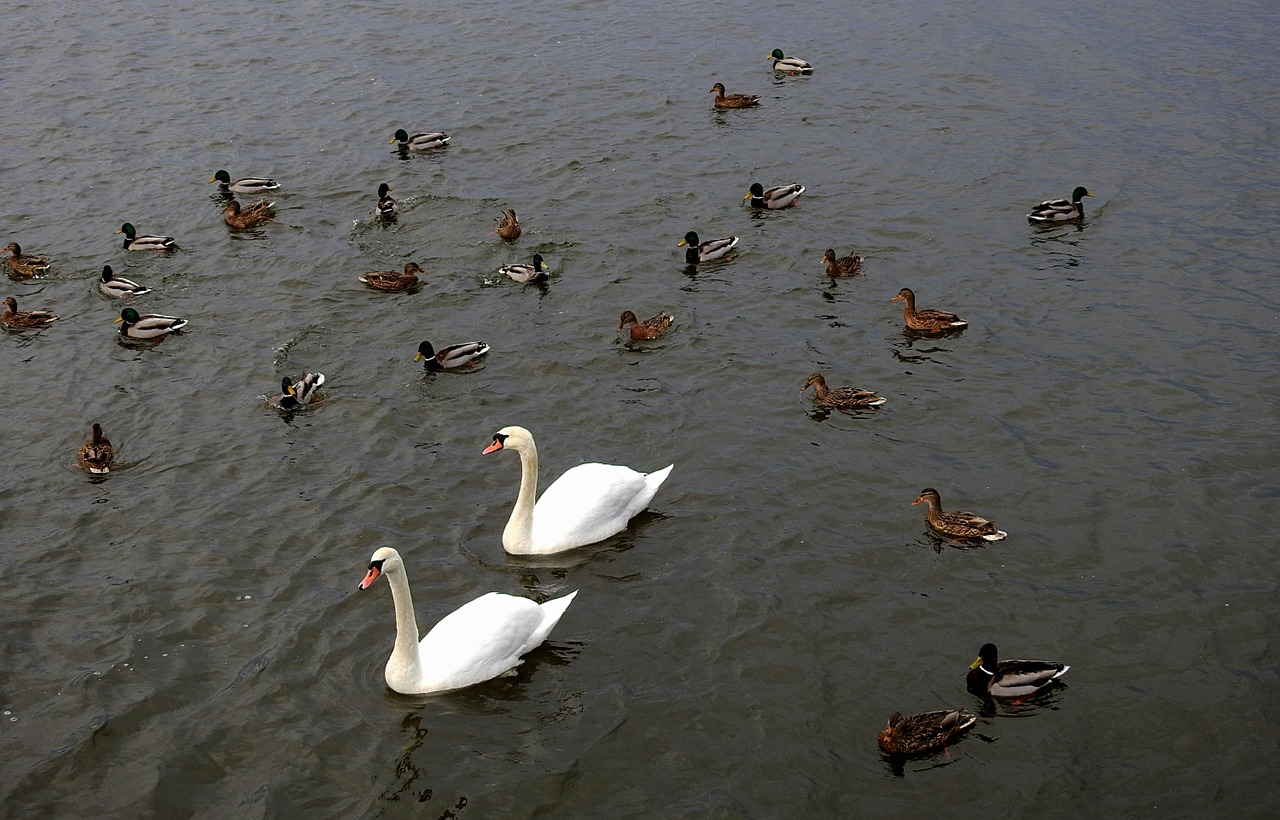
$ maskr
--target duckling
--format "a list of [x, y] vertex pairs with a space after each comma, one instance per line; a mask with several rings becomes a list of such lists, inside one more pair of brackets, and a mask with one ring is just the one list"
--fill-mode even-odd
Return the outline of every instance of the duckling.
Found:
[[811, 74], [813, 69], [809, 62], [793, 57], [786, 57], [781, 49], [774, 49], [766, 59], [773, 59], [773, 68], [775, 72], [804, 74]]
[[887, 754], [898, 756], [911, 756], [927, 754], [943, 748], [950, 742], [969, 729], [977, 721], [977, 717], [963, 709], [931, 711], [905, 716], [895, 711], [890, 717], [886, 728], [878, 734], [878, 747]]
[[968, 322], [951, 313], [934, 309], [928, 309], [916, 310], [915, 305], [915, 294], [910, 288], [902, 288], [897, 296], [893, 297], [892, 301], [905, 301], [904, 314], [905, 325], [911, 330], [934, 333], [957, 330], [967, 327]]
[[99, 423], [94, 423], [92, 427], [92, 438], [81, 447], [77, 455], [77, 462], [91, 473], [100, 474], [109, 473], [113, 461], [114, 455], [112, 444], [105, 436]]
[[99, 289], [104, 295], [113, 298], [142, 295], [151, 292], [151, 289], [128, 279], [114, 276], [112, 266], [104, 265], [100, 278]]
[[820, 263], [826, 265], [826, 274], [832, 277], [844, 277], [857, 275], [861, 273], [861, 266], [864, 260], [862, 256], [853, 253], [844, 257], [837, 257], [834, 249], [828, 248], [825, 252]]
[[545, 282], [549, 275], [549, 269], [543, 266], [543, 257], [539, 254], [535, 253], [532, 259], [532, 265], [518, 264], [502, 266], [498, 271], [500, 275], [505, 275], [519, 283], [538, 283]]
[[425, 359], [424, 368], [432, 373], [450, 369], [475, 366], [478, 358], [488, 353], [491, 348], [488, 344], [478, 341], [449, 345], [436, 352], [429, 341], [422, 341], [414, 358], [414, 362]]
[[209, 183], [219, 182], [218, 190], [223, 193], [260, 194], [269, 191], [279, 189], [280, 185], [274, 179], [266, 178], [246, 177], [232, 181], [229, 174], [226, 170], [218, 170]]
[[125, 234], [125, 239], [122, 246], [126, 250], [137, 251], [151, 250], [170, 251], [176, 247], [176, 242], [173, 237], [157, 235], [138, 235], [133, 225], [129, 223], [124, 223], [121, 229], [115, 232]]
[[243, 207], [233, 198], [224, 209], [224, 223], [233, 229], [244, 230], [252, 228], [273, 218], [272, 208], [274, 203], [266, 200], [262, 200]]
[[506, 240], [516, 240], [521, 234], [522, 228], [516, 216], [514, 209], [508, 209], [503, 211], [500, 219], [496, 228], [497, 235]]
[[744, 198], [749, 201], [750, 207], [760, 209], [782, 209], [793, 205], [799, 196], [805, 192], [806, 188], [799, 184], [792, 184], [764, 189], [760, 183], [753, 183]]
[[445, 147], [449, 141], [449, 136], [441, 132], [419, 133], [411, 136], [403, 129], [397, 129], [389, 142], [394, 143], [398, 142], [401, 149], [420, 151]]
[[814, 399], [817, 404], [844, 410], [851, 410], [883, 405], [888, 400], [871, 391], [854, 387], [844, 386], [828, 388], [822, 373], [816, 372], [810, 375], [802, 388], [802, 393], [811, 385], [815, 387], [816, 394]]
[[11, 270], [20, 277], [33, 277], [48, 270], [51, 263], [45, 258], [33, 255], [23, 254], [20, 245], [15, 242], [7, 245], [3, 250], [13, 254], [5, 260]]
[[378, 189], [378, 200], [375, 212], [375, 217], [382, 220], [387, 221], [395, 220], [398, 216], [398, 206], [396, 200], [389, 195], [391, 188], [387, 183], [381, 183]]
[[987, 642], [981, 647], [978, 658], [971, 664], [967, 677], [967, 688], [975, 694], [1007, 698], [1026, 698], [1042, 692], [1065, 674], [1072, 667], [1055, 661], [1014, 659], [999, 661], [997, 646]]
[[156, 314], [140, 314], [133, 307], [127, 307], [122, 310], [120, 316], [114, 322], [121, 324], [119, 331], [120, 335], [135, 339], [160, 339], [171, 333], [178, 332], [188, 324], [188, 320], [182, 318]]
[[759, 104], [761, 97], [757, 95], [738, 94], [726, 95], [724, 84], [717, 82], [707, 93], [717, 93], [714, 102], [714, 107], [719, 109], [752, 107]]
[[1083, 209], [1082, 198], [1086, 196], [1095, 196], [1081, 186], [1074, 189], [1070, 201], [1063, 199], [1047, 200], [1034, 207], [1032, 212], [1027, 215], [1029, 222], [1038, 223], [1048, 223], [1073, 220], [1083, 217]]
[[678, 243], [678, 247], [687, 246], [685, 253], [686, 263], [693, 264], [720, 259], [737, 245], [740, 237], [735, 236], [699, 242], [699, 235], [695, 232], [691, 231], [686, 233], [685, 237]]
[[935, 531], [956, 540], [974, 540], [979, 538], [989, 541], [998, 541], [1007, 537], [1007, 532], [996, 529], [994, 522], [967, 511], [943, 512], [938, 491], [932, 488], [924, 488], [912, 505], [927, 503], [927, 524]]
[[374, 271], [366, 273], [359, 277], [359, 280], [374, 289], [391, 292], [407, 290], [417, 285], [419, 281], [417, 274], [422, 272], [421, 266], [414, 262], [405, 263], [403, 274], [393, 271]]
[[18, 312], [16, 297], [10, 296], [3, 301], [4, 311], [0, 317], [0, 321], [8, 328], [18, 330], [44, 328], [61, 317], [50, 312], [38, 310]]
[[318, 388], [325, 383], [325, 376], [320, 373], [305, 372], [297, 382], [291, 382], [290, 377], [283, 377], [281, 384], [283, 394], [275, 397], [271, 401], [272, 406], [284, 410], [296, 410], [308, 404], [316, 403], [322, 400], [318, 393]]
[[674, 320], [672, 316], [664, 312], [640, 322], [634, 312], [627, 310], [622, 313], [618, 330], [620, 332], [629, 326], [629, 335], [632, 340], [649, 340], [658, 338], [665, 334], [671, 327]]

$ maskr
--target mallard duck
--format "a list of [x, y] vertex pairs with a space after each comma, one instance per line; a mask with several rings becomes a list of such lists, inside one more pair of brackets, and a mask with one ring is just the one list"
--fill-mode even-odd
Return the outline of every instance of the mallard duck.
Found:
[[43, 328], [61, 317], [50, 312], [38, 310], [18, 312], [16, 297], [10, 296], [3, 301], [4, 311], [0, 319], [7, 328], [16, 329], [36, 329]]
[[271, 399], [271, 404], [279, 409], [288, 410], [295, 410], [308, 404], [314, 403], [320, 400], [318, 390], [325, 382], [325, 376], [320, 373], [305, 372], [297, 382], [292, 382], [288, 376], [282, 378], [281, 385], [283, 393]]
[[738, 94], [726, 95], [724, 84], [717, 82], [707, 93], [717, 93], [714, 102], [714, 107], [718, 109], [751, 107], [758, 105], [761, 97], [757, 95]]
[[932, 711], [905, 716], [895, 711], [890, 717], [886, 728], [878, 734], [878, 747], [887, 754], [899, 756], [910, 756], [926, 754], [942, 749], [951, 741], [966, 731], [977, 721], [977, 717], [963, 709]]
[[280, 185], [274, 179], [249, 177], [238, 179], [233, 182], [227, 170], [218, 170], [209, 183], [219, 182], [219, 192], [229, 193], [260, 194], [269, 191], [279, 189]]
[[496, 228], [497, 235], [506, 240], [515, 240], [521, 235], [522, 229], [520, 224], [513, 209], [508, 209], [503, 211]]
[[99, 289], [106, 297], [117, 298], [140, 295], [151, 292], [151, 289], [128, 279], [114, 276], [112, 266], [105, 265], [100, 276]]
[[997, 646], [987, 642], [981, 647], [978, 658], [974, 660], [967, 675], [967, 688], [975, 694], [1009, 698], [1025, 698], [1039, 693], [1063, 676], [1072, 667], [1055, 661], [1013, 659], [999, 661]]
[[816, 394], [814, 399], [817, 404], [844, 410], [848, 410], [879, 406], [886, 403], [887, 399], [879, 396], [871, 391], [854, 387], [842, 386], [829, 389], [822, 374], [816, 372], [810, 375], [802, 388], [802, 393], [811, 386], [815, 387]]
[[414, 358], [414, 362], [425, 359], [424, 368], [432, 372], [438, 372], [449, 369], [474, 366], [478, 358], [488, 353], [491, 348], [488, 344], [478, 341], [448, 345], [437, 352], [429, 341], [422, 341]]
[[419, 133], [411, 136], [403, 129], [399, 129], [393, 134], [390, 143], [399, 143], [398, 147], [402, 149], [422, 151], [444, 147], [448, 144], [450, 137], [442, 132]]
[[1082, 198], [1086, 196], [1095, 196], [1081, 186], [1074, 190], [1070, 201], [1063, 199], [1047, 200], [1034, 207], [1032, 212], [1026, 216], [1029, 221], [1035, 223], [1047, 223], [1065, 221], [1077, 219], [1083, 216]]
[[135, 251], [153, 250], [170, 251], [176, 247], [176, 240], [172, 237], [157, 235], [137, 235], [136, 230], [132, 224], [125, 222], [117, 232], [126, 235], [122, 247], [125, 249]]
[[224, 208], [224, 223], [233, 229], [242, 230], [249, 229], [273, 218], [272, 208], [274, 203], [265, 199], [242, 207], [237, 200], [233, 199]]
[[112, 464], [114, 453], [111, 442], [106, 438], [99, 423], [94, 423], [92, 427], [92, 438], [81, 447], [77, 455], [78, 463], [92, 473], [101, 474], [108, 473]]
[[43, 257], [23, 254], [20, 245], [16, 243], [9, 243], [3, 250], [13, 254], [5, 260], [13, 272], [23, 277], [32, 277], [46, 271], [50, 268], [50, 262]]
[[658, 338], [666, 333], [671, 327], [674, 321], [672, 315], [662, 312], [640, 323], [634, 311], [626, 310], [621, 315], [618, 331], [621, 331], [629, 327], [630, 338], [634, 340], [648, 340]]
[[744, 198], [749, 201], [750, 207], [761, 209], [781, 209], [786, 208], [794, 204], [799, 195], [805, 192], [806, 188], [799, 184], [792, 184], [764, 189], [760, 183], [753, 183]]
[[391, 190], [390, 186], [385, 183], [381, 183], [378, 189], [378, 201], [376, 207], [375, 214], [376, 218], [387, 221], [396, 219], [398, 216], [398, 203], [388, 194]]
[[980, 538], [989, 541], [1000, 541], [1008, 534], [995, 528], [994, 522], [967, 511], [943, 512], [939, 494], [934, 488], [924, 488], [912, 505], [923, 503], [928, 504], [927, 523], [931, 528], [941, 534], [957, 540], [972, 540]]
[[497, 273], [507, 276], [517, 282], [524, 283], [538, 283], [546, 281], [549, 275], [549, 270], [543, 266], [543, 257], [539, 254], [535, 253], [532, 259], [532, 265], [522, 264], [507, 265], [500, 268]]
[[157, 314], [140, 314], [133, 307], [126, 307], [114, 322], [122, 324], [118, 332], [123, 336], [138, 339], [158, 339], [175, 332], [179, 331], [188, 324], [188, 320], [181, 318]]
[[686, 262], [692, 264], [716, 260], [722, 257], [737, 245], [740, 237], [734, 236], [700, 242], [697, 232], [689, 231], [678, 244], [678, 247], [687, 246], [685, 253]]
[[927, 332], [941, 332], [961, 329], [968, 326], [968, 322], [951, 313], [934, 309], [927, 309], [917, 310], [915, 306], [915, 294], [910, 288], [902, 288], [897, 296], [893, 297], [892, 301], [904, 300], [905, 304], [904, 311], [904, 320], [907, 327], [912, 330]]
[[861, 266], [864, 260], [860, 255], [853, 254], [843, 257], [837, 257], [834, 249], [828, 248], [825, 252], [820, 263], [826, 266], [826, 272], [829, 276], [836, 277], [854, 276], [861, 273]]
[[792, 57], [785, 57], [782, 49], [774, 49], [770, 55], [765, 59], [773, 59], [773, 68], [775, 72], [807, 74], [811, 74], [813, 70], [812, 66], [808, 62], [798, 58]]
[[366, 273], [359, 277], [360, 281], [372, 288], [383, 291], [404, 291], [417, 285], [419, 281], [417, 274], [423, 271], [416, 262], [405, 263], [403, 274], [393, 271], [375, 271]]

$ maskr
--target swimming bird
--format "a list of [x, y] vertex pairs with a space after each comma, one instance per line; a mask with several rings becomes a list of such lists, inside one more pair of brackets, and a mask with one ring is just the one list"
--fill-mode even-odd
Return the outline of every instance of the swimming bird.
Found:
[[446, 370], [473, 366], [477, 363], [477, 359], [490, 351], [490, 345], [480, 341], [453, 344], [436, 351], [429, 341], [423, 341], [418, 348], [414, 361], [424, 360], [424, 369], [433, 372], [440, 372]]
[[44, 328], [61, 317], [48, 311], [36, 310], [18, 312], [16, 297], [10, 296], [3, 301], [4, 311], [0, 316], [0, 320], [7, 328], [18, 330]]
[[390, 143], [399, 143], [398, 147], [403, 149], [420, 151], [444, 147], [448, 144], [450, 138], [442, 132], [419, 133], [411, 136], [403, 129], [398, 129], [392, 136]]
[[233, 229], [242, 230], [249, 229], [273, 218], [272, 208], [274, 203], [265, 199], [242, 207], [237, 200], [233, 199], [224, 208], [224, 223]]
[[269, 191], [279, 189], [280, 185], [275, 180], [268, 178], [247, 177], [232, 181], [229, 174], [226, 170], [218, 170], [209, 183], [219, 182], [218, 191], [225, 193], [260, 194]]
[[924, 488], [912, 505], [923, 503], [928, 504], [927, 523], [935, 531], [956, 540], [968, 540], [981, 539], [989, 541], [998, 541], [1007, 537], [1007, 532], [996, 529], [994, 522], [967, 511], [943, 512], [938, 491], [932, 488]]
[[516, 216], [514, 209], [508, 209], [503, 211], [496, 228], [497, 235], [506, 240], [516, 240], [521, 234], [522, 228]]
[[367, 589], [380, 576], [385, 575], [392, 593], [396, 616], [396, 641], [384, 672], [385, 683], [391, 690], [408, 695], [429, 694], [459, 689], [497, 677], [520, 664], [524, 655], [545, 641], [576, 595], [576, 591], [540, 604], [526, 598], [491, 592], [471, 601], [444, 617], [419, 641], [419, 632], [403, 560], [395, 548], [384, 547], [375, 551], [359, 589]]
[[382, 220], [386, 221], [395, 220], [398, 216], [398, 206], [396, 200], [389, 195], [391, 188], [387, 183], [381, 183], [378, 189], [378, 200], [375, 211], [375, 217]]
[[801, 184], [792, 184], [764, 189], [760, 183], [753, 183], [744, 198], [749, 201], [750, 207], [760, 209], [782, 209], [793, 205], [797, 199], [807, 189]]
[[844, 410], [850, 410], [883, 405], [887, 400], [871, 391], [860, 388], [844, 386], [828, 388], [823, 375], [819, 371], [810, 375], [802, 388], [802, 393], [811, 386], [815, 387], [816, 394], [814, 400], [818, 404]]
[[907, 327], [912, 330], [932, 333], [958, 330], [968, 326], [968, 322], [951, 313], [934, 309], [915, 309], [915, 293], [910, 288], [902, 288], [897, 296], [893, 297], [892, 301], [905, 301], [904, 320]]
[[538, 454], [532, 434], [521, 426], [508, 426], [494, 434], [492, 442], [482, 453], [487, 454], [508, 448], [520, 454], [522, 476], [518, 498], [503, 533], [503, 546], [507, 553], [530, 555], [552, 554], [601, 541], [623, 531], [631, 519], [647, 506], [674, 466], [645, 475], [628, 467], [595, 463], [580, 464], [570, 469], [548, 487], [537, 501]]
[[1070, 201], [1063, 199], [1047, 200], [1034, 207], [1031, 213], [1027, 215], [1029, 221], [1035, 223], [1050, 223], [1078, 219], [1083, 216], [1083, 209], [1082, 198], [1086, 196], [1095, 196], [1081, 186], [1074, 189]]
[[950, 742], [969, 729], [977, 721], [977, 717], [963, 709], [929, 711], [905, 716], [895, 711], [890, 717], [886, 728], [878, 734], [878, 747], [887, 754], [906, 757], [927, 754], [943, 748]]
[[971, 665], [966, 679], [967, 687], [974, 694], [1008, 698], [1025, 698], [1042, 692], [1065, 674], [1072, 667], [1055, 661], [1011, 659], [999, 661], [997, 647], [992, 643], [986, 643], [980, 649], [979, 656]]
[[717, 81], [708, 93], [717, 93], [713, 105], [718, 109], [751, 107], [758, 105], [761, 98], [759, 95], [749, 95], [737, 93], [730, 95], [725, 95], [725, 86]]
[[820, 263], [826, 265], [826, 272], [829, 276], [836, 277], [854, 276], [861, 273], [861, 266], [864, 260], [862, 256], [853, 253], [844, 257], [836, 257], [834, 249], [828, 248], [825, 252]]
[[281, 386], [284, 393], [271, 399], [271, 404], [279, 409], [288, 410], [295, 410], [308, 404], [314, 403], [320, 400], [318, 390], [325, 382], [325, 376], [321, 373], [304, 372], [301, 378], [294, 383], [288, 376], [282, 378]]
[[700, 243], [697, 232], [689, 231], [677, 246], [687, 246], [685, 253], [686, 262], [692, 264], [716, 260], [722, 257], [737, 245], [740, 237], [732, 236], [720, 239], [709, 240]]
[[358, 277], [360, 281], [374, 289], [391, 292], [407, 290], [417, 285], [419, 281], [418, 273], [423, 273], [421, 268], [416, 262], [409, 262], [405, 264], [403, 273], [392, 271], [376, 271], [368, 272]]
[[173, 250], [176, 246], [176, 242], [173, 237], [158, 235], [138, 235], [134, 226], [129, 223], [124, 223], [121, 229], [116, 232], [126, 235], [122, 247], [127, 250], [136, 251], [154, 250], [167, 251]]
[[117, 298], [140, 295], [151, 292], [151, 289], [128, 279], [114, 276], [112, 266], [104, 265], [100, 278], [99, 289], [102, 293], [112, 298]]
[[120, 317], [113, 321], [121, 324], [119, 331], [120, 335], [136, 339], [160, 339], [171, 333], [178, 332], [188, 324], [188, 319], [157, 314], [140, 314], [133, 307], [126, 307], [121, 312]]
[[629, 337], [634, 340], [649, 340], [658, 338], [665, 334], [671, 327], [674, 321], [672, 316], [664, 312], [658, 314], [640, 323], [634, 311], [626, 310], [621, 315], [618, 331], [620, 332], [629, 327]]
[[535, 253], [532, 259], [532, 265], [524, 264], [516, 264], [499, 267], [498, 273], [507, 276], [517, 282], [522, 283], [538, 283], [546, 281], [549, 275], [549, 269], [545, 268], [541, 254]]
[[811, 74], [813, 70], [812, 66], [807, 61], [794, 57], [786, 57], [781, 49], [774, 49], [766, 59], [773, 59], [773, 70], [776, 72], [806, 74]]
[[109, 473], [113, 461], [114, 455], [112, 444], [104, 435], [100, 424], [95, 422], [92, 427], [92, 438], [81, 447], [77, 455], [77, 462], [91, 473], [100, 474]]
[[9, 244], [2, 250], [13, 254], [5, 259], [9, 267], [14, 273], [22, 277], [33, 277], [48, 270], [51, 265], [47, 259], [36, 255], [23, 254], [19, 244], [15, 242]]

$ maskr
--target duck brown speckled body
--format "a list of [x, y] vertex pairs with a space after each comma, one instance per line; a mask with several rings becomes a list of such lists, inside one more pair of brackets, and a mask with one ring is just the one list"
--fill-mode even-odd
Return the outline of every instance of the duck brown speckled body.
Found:
[[739, 108], [751, 107], [759, 104], [761, 98], [757, 95], [749, 95], [737, 93], [726, 96], [724, 84], [716, 82], [708, 93], [717, 93], [714, 102], [714, 107], [718, 109]]
[[416, 286], [420, 280], [417, 274], [423, 271], [417, 263], [411, 262], [405, 264], [403, 273], [392, 271], [374, 271], [363, 274], [358, 280], [374, 289], [390, 292], [407, 290]]
[[515, 240], [522, 234], [522, 228], [516, 216], [514, 209], [508, 209], [503, 211], [496, 228], [497, 235], [506, 240]]
[[958, 540], [969, 540], [982, 539], [990, 541], [997, 541], [1007, 537], [1007, 533], [996, 529], [994, 522], [970, 512], [962, 511], [945, 512], [942, 508], [939, 493], [934, 488], [924, 488], [912, 505], [923, 503], [928, 504], [927, 523], [932, 529], [945, 536]]
[[871, 391], [855, 387], [843, 386], [829, 389], [822, 374], [817, 372], [810, 375], [802, 388], [802, 393], [811, 386], [815, 387], [815, 402], [820, 405], [832, 407], [843, 410], [851, 410], [883, 405], [887, 400]]
[[5, 260], [13, 273], [20, 277], [27, 278], [33, 277], [48, 270], [51, 262], [42, 257], [23, 253], [18, 243], [9, 243], [3, 250], [12, 254]]
[[629, 337], [634, 340], [649, 340], [658, 338], [665, 334], [671, 327], [673, 323], [673, 317], [665, 312], [661, 313], [641, 322], [633, 311], [627, 310], [622, 313], [618, 330], [621, 332], [629, 327]]
[[948, 312], [934, 309], [923, 309], [917, 310], [915, 306], [915, 293], [909, 288], [902, 288], [897, 296], [893, 297], [893, 301], [905, 301], [904, 314], [904, 320], [908, 329], [929, 333], [938, 333], [957, 330], [967, 327], [968, 323], [956, 315]]
[[0, 321], [8, 328], [18, 330], [43, 328], [61, 317], [50, 312], [38, 310], [18, 312], [16, 298], [11, 296], [3, 300], [4, 312], [0, 317]]
[[977, 720], [976, 716], [962, 709], [932, 711], [905, 716], [895, 711], [889, 719], [887, 727], [878, 734], [878, 747], [887, 754], [899, 756], [910, 756], [928, 754], [945, 748], [947, 744], [969, 729]]
[[234, 229], [241, 230], [249, 229], [269, 220], [274, 216], [272, 209], [274, 202], [263, 200], [242, 207], [237, 200], [232, 199], [223, 210], [225, 224]]
[[864, 260], [860, 255], [853, 254], [843, 257], [837, 257], [834, 249], [829, 248], [825, 252], [820, 264], [825, 264], [827, 275], [833, 277], [846, 277], [861, 274], [861, 267]]
[[104, 436], [100, 423], [94, 423], [92, 429], [92, 438], [81, 447], [77, 455], [77, 462], [91, 473], [100, 474], [109, 473], [114, 457], [114, 452], [111, 442]]

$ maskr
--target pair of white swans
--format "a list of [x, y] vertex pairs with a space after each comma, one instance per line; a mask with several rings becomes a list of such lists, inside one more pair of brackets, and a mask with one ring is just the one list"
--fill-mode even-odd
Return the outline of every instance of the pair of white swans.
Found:
[[[387, 575], [396, 611], [396, 642], [384, 673], [389, 688], [403, 694], [428, 694], [466, 687], [499, 676], [519, 664], [523, 655], [544, 642], [578, 592], [538, 604], [525, 598], [492, 592], [471, 601], [441, 619], [420, 641], [403, 560], [393, 547], [377, 549], [359, 589], [367, 589], [379, 575]], [[622, 466], [588, 463], [573, 467], [552, 484], [535, 504], [538, 464], [533, 435], [523, 427], [511, 426], [498, 431], [484, 454], [510, 448], [521, 455], [522, 478], [518, 499], [503, 534], [504, 549], [512, 554], [552, 554], [599, 541], [622, 531], [633, 516], [645, 508], [674, 466], [646, 475]]]

